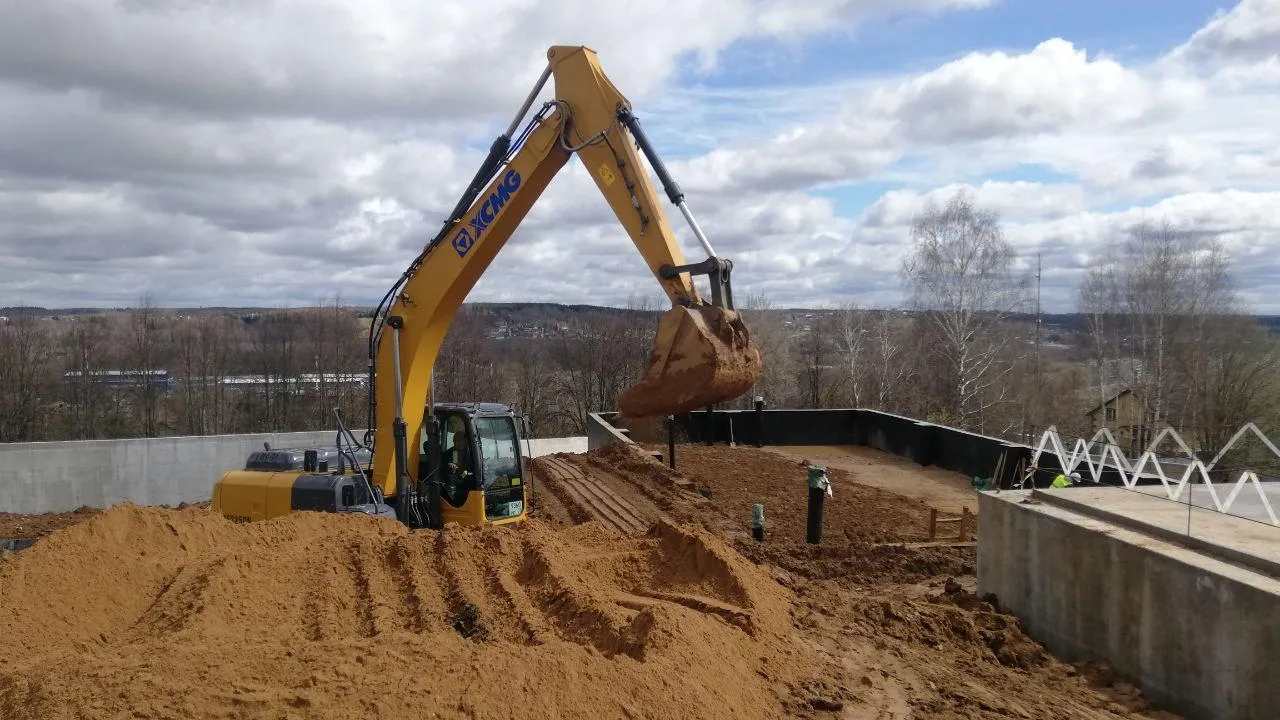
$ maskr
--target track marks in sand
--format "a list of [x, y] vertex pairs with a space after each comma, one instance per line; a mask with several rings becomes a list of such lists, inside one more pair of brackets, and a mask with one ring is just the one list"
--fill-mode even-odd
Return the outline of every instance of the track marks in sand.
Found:
[[[789, 601], [769, 599], [774, 590], [760, 570], [733, 557], [723, 569], [739, 580], [708, 584], [708, 595], [687, 574], [659, 566], [691, 561], [719, 573], [707, 558], [729, 551], [683, 552], [662, 533], [687, 534], [691, 543], [724, 543], [680, 527], [623, 536], [597, 522], [557, 529], [535, 520], [513, 527], [408, 530], [393, 522], [365, 517], [303, 513], [243, 526], [196, 512], [116, 507], [0, 565], [0, 607], [15, 632], [0, 634], [0, 717], [24, 720], [70, 717], [214, 717], [324, 715], [336, 717], [511, 716], [513, 699], [525, 715], [580, 719], [626, 716], [637, 698], [644, 698], [647, 717], [777, 718], [776, 686], [791, 674]], [[741, 614], [772, 631], [752, 635], [733, 622]], [[749, 589], [746, 604], [727, 603], [735, 583]], [[74, 599], [49, 605], [49, 597]]]
[[551, 456], [538, 459], [540, 474], [546, 485], [558, 499], [568, 507], [574, 520], [580, 522], [595, 520], [623, 535], [643, 533], [651, 524], [652, 518], [599, 479], [586, 473], [581, 467], [563, 458]]
[[432, 555], [424, 551], [424, 546], [407, 537], [395, 539], [387, 553], [388, 565], [391, 575], [399, 585], [399, 591], [405, 599], [406, 609], [406, 626], [409, 631], [420, 634], [439, 630], [448, 627], [445, 610], [446, 603], [442, 590], [440, 574], [432, 569]]

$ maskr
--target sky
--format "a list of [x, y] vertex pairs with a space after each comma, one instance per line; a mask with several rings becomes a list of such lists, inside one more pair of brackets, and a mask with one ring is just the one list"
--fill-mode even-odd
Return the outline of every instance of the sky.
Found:
[[[719, 255], [733, 259], [735, 298], [761, 294], [776, 306], [901, 306], [906, 300], [897, 269], [910, 248], [912, 215], [964, 188], [981, 207], [995, 210], [1024, 270], [1041, 260], [1043, 309], [1071, 313], [1087, 262], [1140, 222], [1164, 222], [1220, 236], [1232, 255], [1234, 284], [1254, 313], [1280, 313], [1280, 33], [1280, 1], [1116, 0], [647, 0], [644, 4], [587, 0], [470, 0], [466, 3], [372, 0], [44, 0], [0, 3], [0, 305], [126, 307], [147, 294], [160, 306], [301, 306], [337, 297], [350, 304], [375, 304], [434, 233], [538, 76], [550, 45], [587, 45], [632, 105]], [[468, 296], [468, 300], [624, 304], [635, 298], [660, 299], [658, 285], [580, 163], [570, 161]], [[663, 206], [689, 259], [704, 257], [677, 208]]]

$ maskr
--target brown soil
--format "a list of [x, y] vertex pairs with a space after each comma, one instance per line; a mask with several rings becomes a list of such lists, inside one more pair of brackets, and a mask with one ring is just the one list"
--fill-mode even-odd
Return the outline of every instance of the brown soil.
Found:
[[741, 396], [757, 381], [762, 371], [761, 357], [738, 313], [711, 306], [692, 308], [677, 306], [662, 315], [643, 377], [639, 382], [618, 395], [617, 406], [622, 416], [633, 418], [655, 417], [686, 412]]
[[[692, 483], [697, 492], [710, 500], [710, 506], [724, 515], [741, 533], [749, 534], [753, 503], [763, 503], [765, 512], [766, 543], [805, 543], [808, 509], [808, 461], [791, 459], [757, 448], [686, 444], [677, 447], [676, 460], [678, 474]], [[928, 539], [929, 508], [924, 502], [908, 500], [895, 493], [861, 483], [860, 473], [828, 466], [832, 495], [823, 500], [822, 544], [829, 547], [858, 543], [923, 541]], [[658, 469], [667, 472], [658, 462]]]
[[978, 510], [978, 494], [972, 486], [969, 478], [961, 474], [934, 467], [922, 467], [904, 458], [868, 447], [846, 446], [806, 446], [802, 447], [767, 447], [765, 450], [795, 461], [805, 459], [828, 467], [850, 472], [859, 483], [883, 489], [913, 500], [919, 500], [928, 506], [952, 514], [960, 513], [962, 508], [967, 508], [972, 514]]
[[97, 515], [101, 510], [85, 507], [81, 507], [74, 511], [63, 513], [48, 513], [31, 515], [0, 512], [0, 539], [32, 539], [42, 537], [58, 530], [81, 522]]
[[1015, 617], [999, 613], [994, 606], [973, 596], [952, 579], [945, 579], [942, 588], [921, 593], [922, 587], [883, 587], [853, 592], [830, 581], [807, 585], [798, 622], [817, 653], [832, 670], [825, 682], [851, 711], [851, 718], [979, 718], [1002, 717], [1033, 718], [1160, 718], [1176, 720], [1177, 716], [1151, 708], [1134, 687], [1098, 672], [1081, 672], [1088, 664], [1072, 666], [1052, 657], [1022, 632]]
[[[57, 513], [25, 514], [0, 512], [0, 539], [21, 539], [26, 540], [37, 539], [92, 518], [103, 511], [99, 508], [82, 506], [73, 511]], [[177, 508], [197, 507], [206, 508], [210, 507], [209, 500], [198, 503], [180, 503]]]
[[558, 531], [534, 520], [518, 529], [407, 531], [395, 523], [363, 517], [303, 513], [262, 523], [236, 525], [201, 509], [173, 510], [121, 506], [44, 540], [0, 567], [0, 610], [8, 623], [0, 641], [0, 716], [7, 718], [222, 717], [486, 717], [779, 718], [790, 688], [802, 684], [810, 663], [790, 636], [791, 593], [706, 532], [657, 523], [644, 535], [622, 539], [592, 523]]
[[[822, 679], [790, 689], [789, 715], [864, 718], [983, 718], [997, 716], [1037, 718], [1177, 717], [1149, 708], [1138, 689], [1099, 672], [1084, 677], [1081, 670], [1052, 657], [1022, 631], [1015, 617], [999, 612], [997, 597], [975, 598], [975, 548], [913, 545], [927, 535], [928, 505], [920, 495], [910, 497], [862, 484], [859, 472], [813, 458], [815, 463], [828, 465], [834, 493], [824, 504], [824, 534], [819, 546], [804, 543], [807, 484], [806, 463], [769, 450], [741, 447], [682, 445], [677, 447], [677, 473], [633, 447], [614, 445], [569, 459], [601, 476], [628, 481], [679, 522], [696, 523], [728, 539], [739, 553], [773, 572], [774, 581], [796, 593], [794, 616], [802, 638], [827, 672]], [[750, 503], [765, 502], [769, 531], [763, 544], [749, 538]]]
[[[804, 543], [807, 483], [801, 460], [765, 450], [681, 445], [677, 473], [633, 446], [614, 445], [582, 455], [563, 454], [537, 460], [533, 517], [521, 527], [410, 532], [395, 523], [368, 518], [307, 513], [241, 526], [199, 509], [114, 508], [47, 537], [0, 565], [0, 610], [9, 622], [0, 638], [0, 718], [361, 718], [365, 717], [816, 718], [1173, 718], [1148, 707], [1139, 689], [1120, 681], [1105, 663], [1064, 664], [1027, 637], [994, 597], [976, 598], [973, 547], [926, 547], [928, 503], [863, 483], [866, 468], [829, 463], [833, 484], [821, 545]], [[759, 544], [749, 534], [751, 503], [764, 502], [769, 535]]]

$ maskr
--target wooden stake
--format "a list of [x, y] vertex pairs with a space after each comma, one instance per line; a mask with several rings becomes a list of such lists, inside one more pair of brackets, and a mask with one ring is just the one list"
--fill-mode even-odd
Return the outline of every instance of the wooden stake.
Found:
[[929, 538], [931, 542], [936, 539], [937, 529], [937, 519], [938, 511], [935, 509], [931, 509], [930, 513]]
[[[1001, 481], [1007, 453], [1007, 450], [1003, 450], [998, 459], [992, 478], [992, 483], [997, 490], [1001, 485]], [[989, 487], [988, 489], [993, 489]]]

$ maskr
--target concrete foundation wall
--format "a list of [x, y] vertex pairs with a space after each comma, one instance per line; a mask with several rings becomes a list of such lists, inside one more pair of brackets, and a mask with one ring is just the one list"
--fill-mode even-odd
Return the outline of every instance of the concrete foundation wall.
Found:
[[588, 413], [587, 422], [587, 449], [592, 450], [616, 443], [629, 443], [634, 442], [629, 438], [627, 433], [614, 426], [611, 421], [618, 414], [614, 412]]
[[1020, 504], [1025, 492], [999, 494], [984, 493], [979, 500], [978, 592], [995, 593], [1002, 608], [1019, 617], [1027, 633], [1056, 655], [1069, 661], [1106, 658], [1121, 676], [1140, 686], [1149, 700], [1188, 719], [1280, 718], [1280, 685], [1273, 676], [1280, 657], [1280, 581], [1206, 557], [1190, 550], [1057, 507]]
[[[209, 499], [215, 479], [225, 471], [242, 467], [248, 454], [269, 441], [273, 447], [334, 445], [335, 433], [331, 431], [316, 432], [178, 437], [141, 439], [0, 444], [0, 512], [35, 513], [69, 511], [81, 506], [106, 507], [126, 501], [144, 505], [176, 505], [182, 502], [197, 502]], [[586, 452], [587, 437], [532, 439], [520, 449], [535, 456], [559, 452]]]

